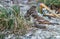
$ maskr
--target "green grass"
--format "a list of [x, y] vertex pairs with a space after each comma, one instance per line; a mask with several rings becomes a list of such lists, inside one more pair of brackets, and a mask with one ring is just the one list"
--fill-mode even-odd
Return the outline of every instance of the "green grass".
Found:
[[60, 0], [38, 0], [38, 2], [42, 2], [46, 4], [47, 5], [55, 4], [56, 5], [60, 5]]
[[0, 39], [4, 39], [5, 35], [4, 34], [0, 34]]
[[19, 33], [20, 35], [24, 35], [26, 33], [27, 29], [26, 25], [27, 27], [28, 25], [27, 24], [29, 23], [25, 23], [25, 22], [24, 18], [20, 15], [20, 6], [19, 5], [15, 5], [13, 6], [8, 8], [2, 7], [0, 7], [0, 31], [9, 30], [13, 31], [13, 33]]

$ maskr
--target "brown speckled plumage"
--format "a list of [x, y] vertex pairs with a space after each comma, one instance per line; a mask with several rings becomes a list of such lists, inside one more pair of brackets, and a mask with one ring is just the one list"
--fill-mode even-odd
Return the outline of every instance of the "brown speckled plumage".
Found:
[[[37, 12], [36, 14], [36, 6], [32, 6], [27, 12], [25, 16], [26, 18], [30, 16], [32, 16], [34, 18], [35, 22], [34, 21], [35, 27], [39, 27], [40, 26], [40, 28], [46, 28], [46, 26], [44, 26], [38, 25], [41, 24], [54, 24], [56, 23], [52, 23], [46, 20], [42, 17], [39, 16]], [[38, 23], [37, 25], [36, 23], [37, 21]]]

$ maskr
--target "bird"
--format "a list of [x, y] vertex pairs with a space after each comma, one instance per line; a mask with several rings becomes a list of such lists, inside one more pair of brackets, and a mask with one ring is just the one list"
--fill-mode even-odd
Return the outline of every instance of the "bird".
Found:
[[30, 16], [34, 18], [33, 22], [34, 20], [34, 26], [38, 28], [38, 27], [42, 28], [46, 28], [46, 26], [43, 26], [39, 24], [49, 24], [47, 25], [54, 24], [58, 24], [56, 23], [52, 23], [47, 20], [46, 21], [43, 17], [39, 16], [37, 12], [36, 11], [36, 6], [32, 6], [27, 12], [25, 16], [25, 18], [30, 17]]

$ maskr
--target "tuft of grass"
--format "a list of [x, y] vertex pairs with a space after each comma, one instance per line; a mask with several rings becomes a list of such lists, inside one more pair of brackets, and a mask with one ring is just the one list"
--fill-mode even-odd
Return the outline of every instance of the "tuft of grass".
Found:
[[26, 23], [26, 22], [22, 16], [20, 14], [20, 6], [19, 5], [15, 5], [13, 6], [8, 8], [2, 7], [0, 7], [0, 31], [9, 30], [13, 32], [11, 33], [23, 35], [27, 32], [28, 28], [29, 29], [28, 25], [29, 27], [29, 23]]

